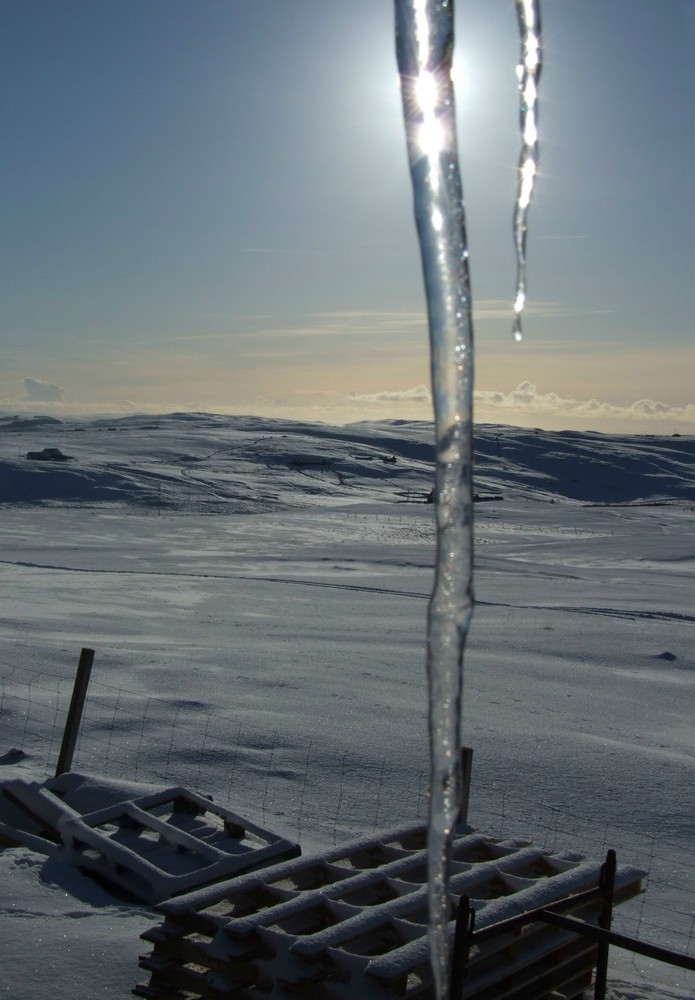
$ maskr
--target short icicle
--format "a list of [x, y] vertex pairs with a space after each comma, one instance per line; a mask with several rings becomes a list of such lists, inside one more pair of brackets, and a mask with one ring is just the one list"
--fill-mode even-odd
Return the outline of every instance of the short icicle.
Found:
[[448, 863], [460, 792], [460, 733], [464, 646], [473, 610], [472, 564], [473, 338], [469, 269], [462, 190], [457, 158], [454, 98], [451, 75], [453, 48], [453, 0], [396, 0], [396, 44], [409, 159], [428, 310], [436, 443], [435, 507], [437, 530], [436, 576], [428, 612], [427, 670], [429, 690], [430, 796], [428, 855], [429, 939], [436, 998], [445, 1000], [449, 997], [449, 921], [453, 912], [448, 893]]
[[513, 229], [517, 263], [517, 280], [512, 335], [517, 342], [522, 341], [522, 327], [521, 318], [526, 300], [526, 243], [529, 206], [533, 191], [539, 158], [537, 109], [538, 89], [542, 65], [541, 30], [539, 0], [516, 0], [516, 8], [519, 25], [521, 45], [520, 59], [517, 69], [520, 109], [521, 151], [518, 165], [517, 194], [514, 212]]

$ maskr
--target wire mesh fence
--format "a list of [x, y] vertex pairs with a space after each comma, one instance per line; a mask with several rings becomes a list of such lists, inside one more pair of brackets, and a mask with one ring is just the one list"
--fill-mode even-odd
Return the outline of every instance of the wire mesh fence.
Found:
[[[426, 760], [380, 759], [365, 749], [338, 750], [319, 738], [302, 738], [252, 725], [226, 712], [213, 712], [195, 701], [170, 701], [91, 681], [71, 769], [105, 778], [148, 784], [181, 785], [213, 796], [216, 800], [299, 841], [307, 849], [318, 849], [363, 834], [427, 817], [429, 780]], [[469, 810], [469, 822], [484, 833], [502, 838], [523, 835], [549, 850], [574, 850], [592, 859], [602, 858], [609, 847], [616, 850], [619, 861], [647, 871], [646, 893], [616, 910], [616, 927], [626, 934], [689, 955], [695, 954], [695, 848], [611, 823], [600, 823], [590, 811], [580, 816], [518, 794], [480, 785], [473, 777]], [[10, 749], [21, 750], [31, 758], [32, 768], [53, 775], [57, 763], [74, 680], [41, 670], [32, 671], [0, 660], [0, 765]], [[628, 959], [645, 981], [661, 982], [662, 969], [633, 955]], [[695, 973], [678, 974], [692, 993]]]

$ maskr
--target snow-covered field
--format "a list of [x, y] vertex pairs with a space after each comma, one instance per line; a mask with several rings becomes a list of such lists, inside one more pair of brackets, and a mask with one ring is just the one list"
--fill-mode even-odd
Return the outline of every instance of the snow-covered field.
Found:
[[[0, 418], [0, 778], [52, 775], [80, 647], [93, 647], [97, 655], [74, 769], [120, 782], [197, 787], [279, 833], [300, 840], [305, 853], [426, 814], [425, 612], [433, 574], [432, 444], [428, 424], [396, 421], [335, 427], [199, 413], [74, 423]], [[616, 912], [622, 929], [679, 951], [695, 952], [694, 603], [695, 438], [619, 437], [480, 426], [476, 444], [476, 613], [466, 659], [462, 742], [475, 748], [470, 822], [487, 834], [531, 837], [542, 846], [578, 849], [594, 860], [615, 846], [619, 860], [651, 871], [647, 894]], [[0, 934], [4, 944], [0, 997], [125, 998], [138, 980], [139, 933], [157, 921], [145, 907], [128, 907], [55, 858], [19, 848], [0, 851]], [[612, 998], [692, 997], [695, 975], [611, 950]], [[57, 447], [70, 461], [31, 461], [25, 455]]]

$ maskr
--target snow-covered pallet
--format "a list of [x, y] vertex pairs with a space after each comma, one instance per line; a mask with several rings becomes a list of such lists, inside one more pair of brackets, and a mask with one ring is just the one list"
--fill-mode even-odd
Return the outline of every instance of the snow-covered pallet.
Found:
[[82, 870], [150, 904], [160, 902], [178, 894], [286, 859], [300, 855], [300, 847], [199, 794], [181, 787], [175, 787], [141, 797], [123, 801], [86, 814], [80, 814], [49, 789], [37, 783], [15, 780], [5, 786], [4, 793], [47, 836], [60, 843], [69, 860]]
[[[260, 995], [275, 1000], [303, 997], [312, 1000], [386, 1000], [393, 997], [432, 998], [433, 990], [427, 942], [426, 828], [418, 824], [338, 847], [319, 856], [292, 861], [172, 900], [157, 907], [165, 922], [141, 935], [154, 946], [151, 953], [141, 957], [140, 966], [150, 972], [149, 982], [134, 987], [135, 995], [153, 1000], [253, 1000]], [[455, 905], [459, 896], [468, 895], [477, 913], [478, 928], [597, 886], [601, 867], [574, 854], [546, 852], [520, 840], [501, 841], [479, 834], [468, 833], [455, 837], [452, 856], [450, 937], [453, 945]], [[589, 983], [595, 962], [595, 947], [574, 933], [534, 923], [473, 950], [468, 961], [465, 997], [477, 1000], [528, 1000], [578, 996]], [[616, 902], [640, 892], [642, 872], [620, 866], [616, 879]], [[600, 906], [598, 901], [565, 910], [595, 924]]]

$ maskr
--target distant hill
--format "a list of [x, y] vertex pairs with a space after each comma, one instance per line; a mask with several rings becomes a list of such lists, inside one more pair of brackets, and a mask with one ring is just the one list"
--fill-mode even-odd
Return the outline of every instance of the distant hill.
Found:
[[8, 431], [17, 432], [32, 431], [42, 427], [58, 425], [62, 423], [59, 419], [49, 416], [43, 416], [39, 415], [32, 417], [8, 416], [0, 415], [0, 432]]
[[[130, 416], [112, 420], [58, 421], [51, 417], [0, 418], [0, 504], [112, 504], [175, 509], [249, 513], [312, 506], [385, 501], [424, 502], [433, 485], [433, 427], [427, 422], [393, 420], [337, 426], [245, 416], [224, 416], [200, 413], [176, 413], [162, 416]], [[695, 502], [695, 437], [617, 436], [592, 433], [536, 431], [504, 426], [480, 425], [475, 434], [475, 489], [482, 499], [488, 496], [604, 504]], [[70, 463], [58, 465], [27, 460], [27, 453], [57, 448], [73, 457]]]

